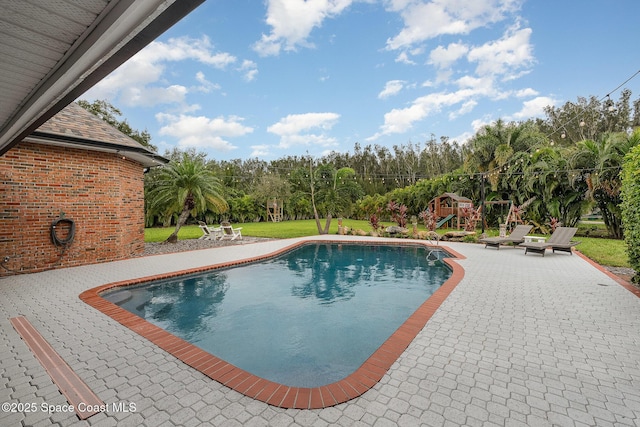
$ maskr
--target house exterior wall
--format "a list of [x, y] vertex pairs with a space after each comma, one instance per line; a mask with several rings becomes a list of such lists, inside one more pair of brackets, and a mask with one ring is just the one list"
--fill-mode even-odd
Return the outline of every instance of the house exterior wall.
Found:
[[[22, 142], [0, 157], [0, 277], [25, 272], [35, 272], [53, 268], [66, 267], [124, 259], [141, 254], [144, 249], [144, 206], [143, 167], [139, 163], [125, 159], [115, 154]], [[73, 242], [65, 247], [53, 245], [51, 237], [51, 223], [60, 217], [61, 212], [75, 223], [75, 236]], [[68, 227], [63, 224], [58, 231], [59, 237], [66, 237]]]

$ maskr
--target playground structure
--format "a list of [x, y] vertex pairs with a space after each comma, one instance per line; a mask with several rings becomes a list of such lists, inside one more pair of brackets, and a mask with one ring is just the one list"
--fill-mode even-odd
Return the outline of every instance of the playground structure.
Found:
[[440, 228], [444, 225], [447, 228], [456, 228], [459, 230], [464, 227], [469, 219], [469, 212], [473, 207], [473, 202], [468, 198], [452, 193], [445, 193], [433, 199], [429, 202], [429, 207], [437, 219], [436, 228]]
[[[477, 211], [473, 211], [474, 206], [472, 201], [466, 197], [460, 196], [455, 193], [444, 193], [429, 202], [429, 207], [437, 219], [436, 228], [456, 228], [459, 230], [465, 227], [468, 222], [472, 219], [472, 215], [479, 217], [482, 213], [483, 206], [478, 207]], [[483, 205], [508, 205], [509, 209], [504, 224], [501, 224], [501, 229], [513, 229], [516, 225], [525, 223], [521, 217], [525, 205], [518, 207], [514, 204], [512, 200], [498, 200], [494, 201], [485, 201]]]
[[273, 222], [279, 222], [283, 220], [283, 216], [284, 212], [283, 207], [283, 200], [274, 198], [267, 201], [266, 205], [267, 209], [267, 219]]

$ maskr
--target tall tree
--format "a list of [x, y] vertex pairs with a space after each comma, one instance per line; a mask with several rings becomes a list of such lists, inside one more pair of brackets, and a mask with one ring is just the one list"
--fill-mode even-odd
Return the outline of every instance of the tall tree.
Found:
[[622, 183], [620, 173], [625, 156], [632, 148], [640, 143], [640, 127], [630, 134], [623, 132], [603, 134], [598, 140], [585, 140], [578, 143], [571, 159], [572, 168], [581, 170], [588, 186], [587, 196], [594, 201], [601, 213], [609, 234], [614, 238], [623, 239], [623, 234], [621, 212], [620, 205], [622, 201], [621, 196], [621, 187]]
[[495, 173], [501, 168], [506, 168], [507, 164], [515, 153], [528, 150], [543, 143], [546, 139], [532, 122], [516, 123], [506, 123], [500, 119], [494, 123], [487, 125], [476, 134], [468, 143], [468, 153], [465, 160], [465, 170], [470, 173], [485, 172], [494, 172], [488, 175], [493, 190], [497, 189], [499, 174]]
[[531, 196], [537, 196], [527, 209], [525, 216], [539, 228], [545, 230], [545, 224], [555, 217], [566, 226], [573, 226], [579, 221], [584, 205], [584, 191], [577, 186], [567, 175], [568, 163], [566, 149], [559, 149], [551, 146], [538, 149], [532, 154], [531, 164], [525, 169], [526, 179], [526, 187]]
[[222, 196], [222, 185], [220, 181], [206, 166], [204, 162], [197, 158], [193, 158], [185, 153], [179, 161], [173, 161], [159, 170], [156, 176], [155, 186], [148, 193], [149, 207], [154, 210], [175, 213], [179, 213], [175, 231], [166, 239], [166, 243], [176, 243], [178, 231], [186, 222], [190, 215], [204, 212], [210, 210], [217, 212], [225, 212], [228, 208], [227, 202]]
[[[309, 185], [312, 208], [319, 234], [328, 234], [331, 222], [334, 215], [345, 212], [357, 198], [363, 195], [361, 188], [355, 179], [355, 171], [350, 168], [343, 168], [336, 170], [333, 165], [327, 164], [321, 165], [314, 169], [313, 162], [309, 158]], [[320, 213], [325, 215], [325, 225], [322, 227], [320, 220]]]
[[157, 153], [157, 147], [151, 144], [151, 135], [147, 130], [141, 131], [132, 128], [126, 119], [120, 121], [119, 117], [122, 116], [122, 112], [117, 108], [105, 100], [95, 100], [91, 103], [85, 100], [79, 100], [77, 102], [79, 106], [90, 112], [109, 124], [138, 142], [152, 151]]
[[605, 133], [625, 132], [628, 128], [640, 125], [640, 98], [631, 104], [631, 93], [630, 89], [623, 89], [617, 102], [608, 96], [603, 99], [599, 99], [594, 96], [588, 98], [578, 97], [576, 102], [570, 101], [559, 107], [549, 106], [545, 108], [546, 120], [538, 120], [539, 128], [551, 139], [559, 145], [571, 146], [583, 140], [598, 140]]

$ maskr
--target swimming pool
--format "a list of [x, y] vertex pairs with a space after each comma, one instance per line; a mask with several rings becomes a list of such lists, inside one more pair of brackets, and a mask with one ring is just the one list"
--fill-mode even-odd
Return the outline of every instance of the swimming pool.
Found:
[[160, 281], [113, 291], [102, 295], [106, 299], [216, 356], [259, 377], [287, 386], [300, 387], [319, 387], [345, 378], [361, 366], [451, 274], [451, 270], [442, 260], [447, 253], [429, 247], [410, 245], [379, 246], [317, 243], [304, 245], [275, 258], [256, 263]]

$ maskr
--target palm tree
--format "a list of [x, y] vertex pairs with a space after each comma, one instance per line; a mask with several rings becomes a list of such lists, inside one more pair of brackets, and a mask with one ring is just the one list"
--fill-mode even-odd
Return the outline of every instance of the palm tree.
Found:
[[220, 213], [228, 210], [228, 204], [222, 196], [222, 183], [206, 166], [203, 160], [184, 153], [179, 161], [172, 161], [157, 173], [155, 185], [149, 192], [148, 196], [150, 209], [170, 215], [179, 213], [175, 231], [166, 239], [166, 243], [176, 243], [179, 229], [184, 225], [191, 214], [197, 214], [210, 210]]
[[617, 133], [607, 133], [597, 140], [586, 140], [578, 142], [576, 149], [571, 158], [571, 162], [574, 169], [584, 169], [588, 189], [587, 196], [594, 201], [601, 212], [608, 231], [612, 237], [621, 239], [623, 235], [620, 205], [621, 201], [621, 181], [620, 172], [625, 156], [632, 148], [640, 143], [640, 127], [632, 133], [628, 134], [623, 132]]
[[527, 218], [541, 230], [545, 228], [544, 224], [552, 218], [557, 218], [566, 226], [574, 226], [578, 222], [584, 206], [584, 193], [577, 180], [573, 181], [566, 175], [568, 167], [566, 149], [557, 149], [550, 146], [538, 149], [532, 154], [531, 163], [525, 170], [526, 182], [525, 186], [531, 197], [536, 196], [527, 209]]
[[[515, 123], [506, 123], [500, 119], [494, 123], [487, 125], [472, 138], [469, 144], [470, 151], [465, 160], [465, 170], [471, 173], [497, 171], [506, 166], [515, 154], [528, 150], [543, 143], [545, 139], [533, 122]], [[499, 173], [489, 173], [489, 180], [494, 191], [497, 190]]]

